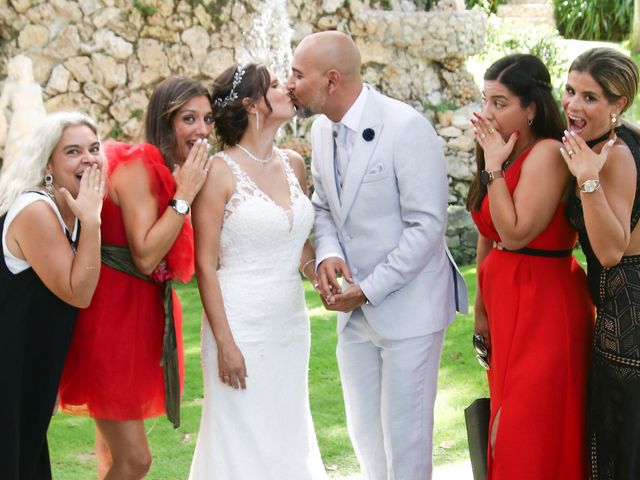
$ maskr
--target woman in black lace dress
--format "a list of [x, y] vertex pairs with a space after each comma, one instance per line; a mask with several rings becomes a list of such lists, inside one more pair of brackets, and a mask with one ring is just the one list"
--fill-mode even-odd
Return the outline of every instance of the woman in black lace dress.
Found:
[[628, 56], [609, 48], [594, 48], [577, 57], [571, 65], [562, 102], [567, 124], [561, 152], [576, 180], [575, 194], [570, 199], [567, 209], [569, 219], [579, 231], [579, 239], [587, 259], [590, 291], [597, 309], [593, 349], [593, 368], [589, 384], [589, 435], [588, 439], [591, 479], [631, 480], [640, 478], [640, 229], [636, 228], [640, 215], [640, 198], [638, 194], [638, 167], [640, 163], [639, 131], [619, 117], [632, 103], [637, 91], [639, 75], [635, 64]]

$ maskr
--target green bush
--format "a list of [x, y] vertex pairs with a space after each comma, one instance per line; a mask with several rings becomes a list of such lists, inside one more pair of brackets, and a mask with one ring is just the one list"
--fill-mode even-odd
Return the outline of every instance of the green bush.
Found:
[[465, 0], [466, 9], [470, 9], [477, 5], [481, 8], [488, 14], [492, 13], [496, 13], [498, 5], [506, 3], [506, 0]]
[[625, 39], [630, 31], [633, 15], [633, 0], [554, 0], [554, 10], [557, 27], [559, 32], [563, 37], [584, 40], [602, 40], [619, 41]]
[[558, 44], [559, 36], [554, 30], [533, 25], [525, 27], [521, 24], [503, 20], [495, 15], [489, 15], [487, 23], [487, 36], [484, 50], [476, 57], [483, 65], [488, 66], [503, 56], [514, 53], [526, 53], [536, 55], [547, 67], [550, 73], [556, 101], [560, 99], [568, 65], [568, 60]]

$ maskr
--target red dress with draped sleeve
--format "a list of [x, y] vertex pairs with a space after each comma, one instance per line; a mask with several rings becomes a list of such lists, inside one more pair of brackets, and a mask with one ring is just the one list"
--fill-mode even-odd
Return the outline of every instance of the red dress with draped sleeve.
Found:
[[[164, 310], [160, 285], [130, 275], [101, 264], [100, 278], [90, 306], [80, 311], [67, 357], [60, 387], [61, 408], [65, 413], [85, 415], [103, 419], [130, 420], [159, 416], [165, 413], [163, 369], [160, 364], [164, 326]], [[158, 205], [158, 216], [162, 215], [175, 191], [175, 182], [158, 149], [150, 144], [129, 145], [119, 142], [106, 142], [104, 148], [108, 163], [109, 177], [120, 165], [134, 161], [142, 161], [147, 169], [152, 193]], [[175, 280], [188, 281], [194, 273], [193, 234], [191, 225], [187, 217], [177, 239], [165, 257], [167, 274]], [[103, 244], [127, 246], [127, 237], [120, 207], [107, 197], [103, 204], [101, 231]], [[181, 390], [183, 382], [183, 359], [181, 307], [177, 295], [173, 294], [175, 323], [177, 338]]]
[[[586, 384], [590, 353], [590, 338], [595, 314], [588, 290], [585, 273], [572, 256], [553, 258], [503, 251], [494, 248], [483, 261], [478, 270], [479, 288], [487, 313], [491, 340], [490, 365], [488, 376], [491, 400], [491, 430], [498, 411], [500, 415], [494, 452], [488, 451], [488, 480], [585, 480], [587, 471], [585, 426], [586, 412]], [[570, 250], [576, 245], [577, 235], [564, 216], [565, 203], [561, 201], [548, 225], [527, 247], [542, 250]], [[481, 235], [496, 242], [502, 241], [492, 221], [488, 195], [479, 210], [471, 213]], [[505, 172], [505, 179], [512, 196], [519, 181], [522, 166], [529, 154], [528, 149]]]

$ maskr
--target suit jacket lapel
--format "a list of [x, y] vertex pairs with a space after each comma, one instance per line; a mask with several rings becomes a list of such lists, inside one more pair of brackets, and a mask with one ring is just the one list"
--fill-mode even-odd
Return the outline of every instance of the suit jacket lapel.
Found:
[[[377, 98], [378, 93], [371, 87], [369, 94], [359, 127], [347, 170], [346, 177], [343, 181], [343, 187], [341, 191], [341, 215], [342, 219], [341, 224], [346, 219], [356, 197], [361, 184], [362, 180], [381, 134], [383, 127], [381, 113], [378, 105]], [[363, 137], [363, 131], [368, 128], [374, 130], [374, 138], [367, 142]]]
[[[334, 144], [333, 132], [330, 122], [321, 129], [321, 144], [323, 148], [321, 155], [320, 169], [322, 178], [326, 180], [323, 183], [327, 200], [331, 205], [330, 210], [340, 216], [340, 202], [338, 194], [336, 172], [334, 162], [334, 152], [333, 154]], [[342, 222], [339, 217], [337, 224]]]

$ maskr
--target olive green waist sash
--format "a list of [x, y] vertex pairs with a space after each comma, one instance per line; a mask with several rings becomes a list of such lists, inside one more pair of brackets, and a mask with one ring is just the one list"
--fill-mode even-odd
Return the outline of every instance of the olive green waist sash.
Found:
[[[173, 312], [173, 304], [171, 280], [166, 278], [160, 285], [165, 315], [162, 352], [160, 364], [163, 368], [164, 375], [165, 401], [166, 416], [175, 428], [180, 427], [180, 386], [178, 356], [176, 333]], [[129, 248], [125, 246], [102, 244], [101, 249], [101, 262], [116, 270], [136, 277], [152, 283], [156, 283], [152, 278], [139, 272], [134, 265]]]

